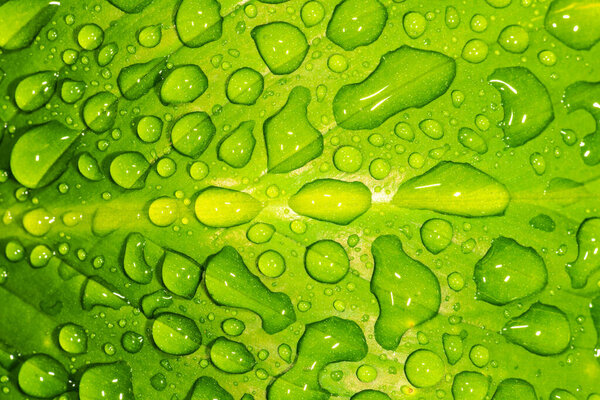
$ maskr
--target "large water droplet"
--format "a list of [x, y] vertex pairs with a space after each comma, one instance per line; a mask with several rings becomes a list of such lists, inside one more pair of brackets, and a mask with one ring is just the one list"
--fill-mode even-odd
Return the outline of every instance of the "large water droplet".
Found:
[[401, 241], [394, 235], [379, 236], [373, 243], [371, 249], [375, 263], [374, 271], [370, 287], [371, 291], [376, 297], [379, 303], [380, 313], [374, 328], [376, 341], [384, 348], [388, 350], [395, 350], [400, 342], [401, 338], [407, 330], [436, 316], [441, 302], [439, 282], [430, 269], [420, 262], [409, 257], [403, 250]]
[[286, 173], [299, 168], [321, 155], [323, 148], [323, 138], [320, 132], [312, 126], [307, 117], [307, 108], [310, 102], [311, 95], [307, 88], [300, 86], [293, 88], [284, 107], [264, 122], [263, 129], [267, 153], [267, 162], [270, 173]]
[[63, 325], [60, 329], [59, 334], [59, 343], [62, 349], [67, 352], [73, 354], [81, 354], [87, 351], [88, 338], [84, 328], [78, 325], [71, 323]]
[[554, 118], [554, 113], [551, 100], [547, 89], [531, 71], [524, 67], [497, 68], [487, 79], [499, 92], [502, 98], [502, 105], [504, 109], [504, 119], [502, 123], [502, 128], [504, 132], [504, 142], [513, 148], [522, 145], [538, 136]]
[[15, 90], [15, 102], [20, 109], [27, 112], [33, 111], [45, 105], [50, 99], [55, 92], [57, 79], [58, 75], [54, 72], [46, 71], [48, 72], [39, 72], [29, 76], [19, 82]]
[[413, 178], [403, 183], [399, 188], [393, 199], [392, 203], [400, 207], [431, 210], [448, 214], [470, 217], [478, 217], [502, 214], [509, 204], [509, 194], [505, 186], [487, 174], [468, 164], [451, 162], [441, 162], [422, 175]]
[[48, 0], [10, 0], [3, 3], [0, 7], [0, 47], [6, 50], [15, 50], [24, 48], [30, 45], [41, 30], [52, 18], [58, 9], [60, 2]]
[[208, 399], [215, 400], [234, 400], [233, 396], [227, 392], [224, 388], [220, 386], [214, 378], [206, 376], [203, 376], [196, 380], [187, 398], [185, 399], [194, 400], [204, 400]]
[[167, 354], [178, 355], [184, 355], [191, 354], [198, 350], [202, 342], [202, 337], [199, 329], [194, 321], [182, 315], [171, 313], [161, 313], [154, 321], [152, 325], [152, 337], [154, 342], [159, 349]]
[[218, 146], [217, 154], [219, 159], [223, 161], [232, 167], [237, 168], [241, 168], [247, 165], [251, 158], [257, 140], [254, 138], [253, 131], [255, 125], [254, 121], [244, 121], [236, 128], [222, 139]]
[[248, 350], [244, 344], [221, 337], [216, 340], [212, 345], [210, 351], [210, 356], [211, 360], [216, 367], [225, 372], [235, 374], [239, 374], [251, 371], [256, 362], [254, 356]]
[[345, 0], [336, 6], [331, 19], [328, 25], [326, 34], [331, 41], [348, 51], [354, 50], [356, 47], [369, 45], [378, 39], [384, 29], [387, 19], [387, 12], [385, 7], [377, 0]]
[[359, 83], [343, 86], [336, 95], [333, 101], [333, 110], [336, 121], [342, 128], [354, 130], [376, 128], [389, 118], [401, 111], [411, 107], [422, 107], [444, 94], [454, 79], [456, 71], [456, 64], [453, 59], [437, 52], [421, 50], [402, 45], [399, 49], [385, 54], [377, 67], [366, 79]]
[[489, 387], [491, 379], [478, 372], [464, 371], [455, 375], [452, 387], [452, 394], [455, 400], [485, 400]]
[[62, 174], [67, 166], [71, 147], [81, 133], [68, 128], [56, 121], [52, 121], [46, 124], [30, 129], [19, 138], [12, 149], [10, 157], [10, 165], [13, 176], [21, 185], [31, 188], [37, 188], [45, 186], [52, 182]]
[[131, 100], [135, 100], [140, 98], [149, 91], [161, 80], [163, 72], [166, 68], [167, 60], [163, 57], [159, 57], [144, 63], [133, 64], [126, 67], [122, 68], [118, 75], [117, 82], [120, 91], [125, 98]]
[[113, 94], [109, 92], [100, 92], [87, 99], [83, 108], [83, 118], [86, 125], [93, 131], [97, 133], [102, 133], [113, 127], [117, 116], [118, 102], [118, 98]]
[[591, 48], [600, 38], [600, 28], [598, 21], [600, 18], [600, 8], [597, 0], [554, 0], [548, 8], [545, 19], [545, 27], [548, 32], [570, 47], [577, 50], [586, 50]]
[[298, 342], [298, 355], [292, 368], [276, 379], [268, 389], [267, 394], [267, 400], [324, 400], [329, 398], [330, 394], [319, 385], [319, 374], [321, 370], [331, 363], [343, 361], [361, 361], [367, 354], [368, 349], [362, 330], [355, 322], [335, 317], [330, 317], [321, 321], [313, 323], [307, 325], [304, 333]]
[[18, 372], [18, 382], [19, 386], [24, 393], [30, 396], [45, 398], [50, 398], [66, 392], [69, 378], [68, 374], [63, 365], [53, 358], [44, 354], [36, 354], [27, 359], [21, 366]]
[[339, 243], [331, 240], [321, 240], [310, 245], [307, 249], [305, 257], [305, 266], [308, 273], [312, 278], [319, 282], [326, 283], [336, 283], [343, 279], [349, 270], [349, 260], [345, 250]]
[[534, 304], [524, 313], [518, 317], [513, 319], [506, 323], [502, 330], [502, 334], [510, 341], [524, 348], [533, 353], [540, 355], [549, 355], [558, 354], [564, 351], [568, 346], [571, 338], [571, 334], [568, 320], [564, 312], [556, 307], [539, 303]]
[[209, 187], [201, 192], [198, 196], [195, 202], [195, 214], [199, 221], [205, 225], [212, 227], [229, 227], [243, 224], [249, 222], [257, 216], [262, 209], [262, 203], [257, 200], [249, 194], [225, 188]]
[[220, 14], [221, 4], [215, 0], [183, 0], [178, 7], [175, 19], [175, 24], [178, 36], [185, 46], [196, 48], [200, 47], [207, 43], [214, 41], [220, 38], [222, 34], [222, 27], [223, 19]]
[[199, 266], [191, 259], [184, 255], [168, 250], [165, 255], [162, 265], [162, 280], [166, 288], [170, 291], [175, 294], [189, 299], [193, 298], [200, 282], [201, 271]]
[[205, 271], [205, 283], [209, 294], [215, 302], [227, 306], [248, 309], [256, 313], [261, 317], [263, 329], [269, 334], [279, 332], [294, 322], [296, 318], [292, 304], [288, 296], [283, 293], [271, 292], [257, 277], [250, 273], [238, 252], [230, 246], [225, 246], [222, 250], [208, 259]]
[[111, 364], [97, 364], [89, 366], [83, 373], [79, 385], [79, 400], [115, 399], [122, 400], [135, 400], [132, 382], [131, 369], [127, 363], [123, 361], [119, 361]]
[[334, 223], [340, 225], [346, 225], [365, 213], [371, 207], [371, 193], [367, 187], [361, 182], [347, 182], [330, 179], [320, 179], [306, 184], [294, 195], [289, 200], [289, 206], [298, 214], [320, 220]]
[[420, 388], [434, 386], [441, 380], [444, 374], [445, 370], [444, 362], [442, 360], [437, 354], [429, 350], [420, 349], [410, 354], [407, 359], [404, 368], [406, 376], [409, 382], [416, 387]]
[[502, 381], [498, 386], [491, 400], [512, 400], [516, 399], [523, 400], [539, 400], [532, 385], [528, 382], [524, 380], [516, 378], [510, 378]]
[[499, 237], [493, 241], [491, 246], [484, 257], [477, 262], [474, 271], [474, 279], [477, 286], [477, 298], [496, 305], [503, 305], [515, 300], [522, 299], [539, 292], [545, 288], [548, 279], [548, 275], [545, 263], [541, 256], [532, 248], [523, 246], [512, 239], [504, 237]]
[[176, 104], [192, 102], [204, 93], [208, 87], [208, 79], [200, 67], [196, 65], [191, 64], [177, 67], [171, 71], [165, 79], [160, 90], [160, 97], [163, 102], [167, 104]]
[[110, 164], [110, 174], [115, 183], [126, 189], [137, 189], [143, 187], [146, 173], [150, 167], [150, 164], [142, 154], [137, 152], [125, 152], [115, 157]]
[[246, 67], [236, 70], [228, 79], [226, 86], [226, 94], [229, 101], [235, 104], [251, 105], [255, 103], [263, 91], [264, 85], [264, 79], [262, 75], [253, 69]]
[[288, 74], [294, 72], [302, 63], [308, 51], [309, 46], [305, 36], [300, 29], [295, 26], [285, 22], [273, 22], [268, 24], [258, 26], [252, 30], [251, 34], [260, 55], [271, 72], [278, 75]]
[[199, 157], [206, 149], [212, 140], [216, 132], [216, 128], [208, 114], [204, 112], [193, 112], [185, 115], [178, 120], [174, 125], [171, 131], [171, 138], [174, 148], [179, 152], [190, 157], [195, 158]]

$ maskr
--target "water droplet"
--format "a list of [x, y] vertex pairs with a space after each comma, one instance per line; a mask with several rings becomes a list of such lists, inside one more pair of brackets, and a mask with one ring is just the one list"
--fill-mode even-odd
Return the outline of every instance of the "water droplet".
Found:
[[131, 370], [128, 364], [122, 360], [111, 364], [97, 364], [89, 366], [83, 373], [79, 385], [79, 400], [115, 399], [124, 400], [134, 400], [135, 397], [133, 393]]
[[204, 112], [193, 112], [185, 115], [178, 120], [174, 125], [171, 131], [171, 138], [174, 148], [179, 152], [190, 157], [195, 158], [199, 157], [206, 149], [212, 140], [216, 132], [216, 128], [208, 114]]
[[110, 175], [116, 184], [126, 189], [137, 189], [143, 187], [146, 174], [150, 167], [150, 164], [141, 153], [135, 152], [126, 152], [120, 154], [113, 159], [110, 165]]
[[452, 240], [453, 234], [453, 227], [447, 220], [436, 218], [432, 218], [427, 221], [421, 226], [420, 233], [421, 239], [423, 244], [426, 248], [429, 251], [433, 254], [438, 254], [449, 246]]
[[365, 213], [371, 207], [371, 193], [367, 187], [361, 182], [347, 182], [330, 179], [320, 179], [306, 184], [294, 195], [289, 200], [289, 206], [298, 214], [320, 220], [334, 223], [340, 225], [346, 225]]
[[208, 87], [208, 79], [200, 67], [196, 65], [191, 64], [177, 67], [170, 72], [162, 84], [160, 91], [160, 97], [162, 102], [166, 104], [176, 104], [192, 102], [204, 93]]
[[214, 365], [219, 369], [227, 373], [238, 374], [245, 373], [251, 370], [256, 363], [254, 356], [250, 353], [244, 344], [221, 337], [216, 340], [212, 345], [210, 351], [210, 358]]
[[374, 271], [370, 287], [371, 291], [376, 297], [379, 303], [380, 314], [375, 324], [375, 339], [384, 348], [388, 350], [395, 350], [400, 342], [401, 338], [407, 330], [432, 318], [436, 315], [440, 305], [440, 287], [437, 279], [430, 269], [420, 262], [409, 257], [403, 250], [401, 241], [394, 235], [385, 235], [377, 238], [372, 245], [372, 252], [375, 263]]
[[202, 337], [199, 329], [194, 321], [182, 315], [171, 313], [161, 313], [154, 321], [152, 325], [152, 337], [154, 342], [159, 349], [167, 354], [178, 355], [184, 355], [191, 354], [198, 350], [202, 342]]
[[272, 225], [264, 223], [256, 223], [249, 228], [247, 232], [247, 239], [256, 244], [266, 243], [271, 239], [275, 231], [275, 229]]
[[600, 16], [600, 11], [595, 3], [591, 3], [587, 0], [557, 0], [552, 2], [548, 8], [545, 19], [545, 27], [547, 31], [569, 47], [578, 50], [586, 50], [591, 48], [600, 38], [600, 28], [597, 23]]
[[195, 214], [199, 221], [205, 225], [212, 227], [229, 227], [244, 224], [249, 222], [257, 216], [262, 209], [262, 203], [246, 193], [224, 188], [214, 187], [210, 187], [200, 192], [195, 202]]
[[498, 37], [498, 42], [503, 49], [511, 53], [519, 54], [525, 52], [529, 45], [529, 36], [526, 30], [520, 26], [516, 25], [509, 25], [502, 30]]
[[533, 248], [523, 246], [512, 239], [501, 236], [493, 241], [491, 246], [484, 257], [477, 262], [474, 271], [474, 280], [477, 286], [477, 297], [482, 300], [495, 305], [503, 305], [512, 301], [525, 298], [541, 291], [547, 285], [548, 275], [544, 261]]
[[512, 400], [516, 399], [523, 400], [539, 400], [532, 385], [525, 380], [514, 378], [510, 378], [502, 381], [498, 386], [491, 400]]
[[101, 133], [106, 131], [113, 127], [117, 116], [118, 103], [118, 99], [114, 94], [107, 92], [100, 92], [87, 99], [83, 108], [83, 116], [85, 124], [93, 131], [97, 133]]
[[121, 340], [121, 344], [124, 350], [130, 353], [136, 353], [140, 351], [143, 346], [144, 340], [143, 336], [135, 332], [131, 331], [128, 331], [122, 334]]
[[117, 79], [117, 83], [120, 91], [125, 98], [129, 100], [137, 100], [150, 91], [161, 79], [167, 63], [166, 58], [160, 57], [144, 63], [139, 63], [130, 65], [121, 69]]
[[225, 246], [222, 250], [208, 259], [205, 269], [205, 281], [208, 292], [212, 299], [219, 304], [232, 307], [237, 307], [251, 310], [261, 317], [263, 329], [270, 335], [284, 329], [296, 320], [292, 304], [288, 296], [283, 293], [272, 292], [255, 276], [251, 274], [237, 251], [229, 246]]
[[162, 264], [162, 279], [163, 283], [168, 290], [175, 294], [189, 299], [193, 298], [199, 285], [201, 272], [200, 268], [193, 260], [186, 256], [172, 251], [166, 251]]
[[55, 120], [27, 131], [16, 141], [10, 155], [10, 168], [15, 179], [24, 186], [30, 188], [38, 188], [48, 185], [61, 175], [67, 167], [70, 156], [70, 149], [81, 133], [67, 128]]
[[42, 208], [37, 208], [26, 213], [23, 218], [23, 226], [28, 233], [35, 236], [43, 236], [49, 232], [52, 225], [55, 222], [56, 218], [46, 210]]
[[208, 43], [219, 39], [222, 34], [222, 27], [223, 19], [220, 13], [221, 6], [219, 2], [215, 0], [183, 0], [179, 6], [175, 18], [175, 25], [178, 36], [185, 46], [195, 48], [200, 47]]
[[473, 130], [469, 128], [464, 127], [459, 129], [458, 136], [458, 140], [464, 147], [468, 149], [476, 152], [479, 154], [485, 154], [488, 150], [487, 144], [484, 138]]
[[111, 63], [114, 58], [118, 52], [119, 48], [117, 44], [113, 42], [111, 42], [102, 47], [98, 52], [97, 57], [97, 62], [99, 66], [104, 67]]
[[330, 317], [326, 319], [306, 325], [306, 329], [298, 343], [298, 355], [292, 368], [276, 379], [267, 390], [267, 400], [283, 400], [287, 399], [302, 400], [324, 399], [329, 398], [330, 394], [319, 386], [319, 372], [329, 364], [342, 361], [359, 361], [367, 355], [368, 348], [362, 331], [355, 322], [335, 317]]
[[81, 47], [85, 50], [94, 50], [101, 46], [104, 39], [104, 31], [98, 25], [94, 24], [86, 24], [80, 28], [77, 37], [78, 42]]
[[242, 334], [245, 330], [245, 326], [244, 322], [238, 319], [234, 318], [230, 318], [223, 321], [221, 326], [224, 333], [231, 336], [238, 336]]
[[578, 255], [576, 260], [571, 264], [567, 265], [566, 270], [571, 280], [572, 287], [577, 289], [585, 287], [590, 276], [600, 268], [600, 253], [598, 250], [598, 237], [600, 234], [600, 218], [593, 218], [585, 219], [579, 227], [577, 233], [577, 237]]
[[504, 132], [504, 140], [506, 144], [512, 147], [520, 146], [533, 139], [539, 135], [554, 118], [554, 113], [549, 94], [545, 86], [526, 67], [510, 67], [496, 69], [487, 79], [501, 94], [504, 111], [504, 119], [501, 125]]
[[448, 361], [451, 365], [455, 365], [462, 357], [463, 353], [463, 338], [459, 335], [455, 335], [444, 333], [442, 336], [443, 346], [446, 357]]
[[160, 25], [151, 25], [141, 29], [138, 35], [138, 41], [141, 46], [148, 48], [152, 48], [156, 46], [160, 43], [162, 34]]
[[280, 276], [285, 272], [286, 266], [285, 260], [282, 255], [278, 252], [273, 250], [267, 250], [258, 257], [257, 264], [259, 271], [264, 275], [271, 278], [276, 278]]
[[570, 327], [567, 317], [561, 310], [556, 307], [543, 304], [538, 302], [532, 305], [528, 310], [518, 317], [510, 320], [502, 329], [502, 333], [509, 341], [518, 345], [535, 354], [542, 355], [552, 355], [561, 353], [568, 347], [571, 337]]
[[424, 33], [427, 26], [427, 21], [423, 15], [417, 12], [410, 12], [405, 14], [403, 18], [403, 26], [406, 33], [410, 38], [415, 39], [419, 37]]
[[404, 367], [406, 376], [409, 382], [416, 387], [420, 388], [434, 386], [442, 379], [445, 369], [444, 363], [440, 357], [432, 351], [420, 349], [410, 354], [407, 359]]
[[336, 6], [326, 32], [328, 38], [334, 43], [338, 45], [348, 52], [360, 46], [366, 46], [376, 41], [380, 36], [386, 24], [388, 15], [385, 7], [378, 0], [345, 0]]
[[301, 10], [301, 18], [306, 27], [311, 27], [316, 25], [320, 23], [323, 19], [325, 15], [325, 9], [322, 4], [318, 1], [307, 1], [303, 6]]
[[226, 94], [229, 101], [235, 104], [252, 105], [256, 103], [263, 91], [264, 85], [264, 79], [262, 75], [253, 69], [246, 67], [234, 71], [226, 82]]
[[490, 379], [484, 375], [478, 372], [464, 371], [455, 375], [452, 386], [452, 394], [455, 400], [484, 400], [489, 389]]
[[18, 83], [15, 92], [15, 102], [20, 109], [24, 111], [29, 112], [36, 110], [45, 105], [50, 99], [55, 92], [57, 79], [58, 75], [54, 72], [46, 71], [36, 73], [25, 78]]
[[69, 376], [63, 365], [53, 358], [44, 354], [35, 354], [26, 360], [19, 369], [17, 378], [19, 386], [26, 395], [44, 398], [49, 398], [57, 396], [67, 391]]
[[355, 147], [351, 146], [342, 146], [336, 150], [334, 154], [333, 161], [336, 168], [343, 172], [353, 173], [359, 170], [362, 164], [362, 155], [359, 149]]
[[177, 201], [174, 199], [166, 197], [162, 197], [153, 201], [150, 205], [148, 212], [151, 222], [158, 226], [162, 227], [171, 225], [177, 219], [178, 215], [178, 208]]
[[473, 217], [495, 215], [502, 214], [507, 207], [510, 200], [509, 194], [505, 186], [489, 175], [468, 164], [451, 162], [441, 162], [422, 175], [413, 178], [402, 183], [392, 201], [396, 206], [414, 209], [426, 209], [448, 214]]
[[349, 259], [343, 247], [337, 242], [330, 240], [320, 240], [310, 245], [307, 249], [305, 257], [305, 265], [307, 273], [314, 279], [319, 282], [326, 283], [337, 283], [345, 277], [349, 269]]
[[217, 400], [234, 400], [233, 396], [220, 386], [214, 378], [206, 376], [203, 376], [196, 380], [189, 394], [185, 399], [194, 400], [202, 400], [206, 399]]
[[[455, 75], [456, 65], [453, 59], [437, 52], [420, 50], [406, 46], [402, 46], [398, 49], [384, 55], [376, 69], [362, 82], [343, 86], [337, 93], [333, 101], [333, 109], [336, 122], [345, 129], [355, 130], [376, 128], [389, 118], [401, 111], [411, 107], [422, 107], [446, 92]], [[361, 10], [365, 7], [360, 5]]]
[[163, 124], [162, 120], [160, 118], [153, 116], [144, 116], [138, 121], [136, 129], [137, 134], [139, 138], [143, 141], [147, 143], [152, 143], [157, 141], [160, 137], [162, 132]]
[[217, 150], [218, 158], [234, 168], [242, 168], [248, 164], [252, 156], [256, 142], [253, 134], [253, 130], [255, 125], [254, 121], [244, 121], [237, 127], [220, 141]]
[[308, 51], [309, 47], [305, 36], [300, 29], [295, 26], [285, 22], [274, 22], [258, 26], [253, 29], [251, 34], [260, 55], [269, 69], [273, 74], [280, 75], [292, 73], [301, 65]]
[[85, 92], [86, 88], [86, 84], [82, 81], [78, 81], [66, 79], [61, 83], [61, 99], [65, 102], [69, 104], [73, 104], [80, 100], [83, 96]]
[[483, 62], [487, 58], [489, 50], [487, 43], [482, 40], [478, 39], [472, 39], [467, 42], [463, 48], [462, 53], [462, 58], [470, 63], [477, 64]]

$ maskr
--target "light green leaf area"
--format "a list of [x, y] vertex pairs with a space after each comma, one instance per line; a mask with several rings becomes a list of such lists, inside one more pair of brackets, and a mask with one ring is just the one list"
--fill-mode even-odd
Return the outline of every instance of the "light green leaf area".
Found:
[[600, 99], [597, 0], [368, 0], [95, 0], [0, 0], [0, 229], [0, 399], [241, 399], [245, 400], [496, 399], [600, 398]]

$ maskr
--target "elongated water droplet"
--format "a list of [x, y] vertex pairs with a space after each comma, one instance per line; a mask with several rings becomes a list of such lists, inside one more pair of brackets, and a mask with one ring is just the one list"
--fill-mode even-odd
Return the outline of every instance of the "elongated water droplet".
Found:
[[401, 184], [391, 203], [400, 207], [431, 210], [448, 214], [470, 217], [478, 217], [502, 214], [509, 204], [509, 194], [505, 186], [487, 174], [468, 164], [449, 162], [441, 162], [422, 175], [413, 178]]
[[219, 159], [223, 161], [232, 167], [237, 168], [241, 168], [247, 165], [251, 158], [257, 140], [254, 138], [253, 131], [255, 125], [254, 121], [244, 121], [230, 133], [222, 139], [218, 146], [217, 154]]
[[176, 104], [192, 102], [204, 93], [208, 87], [208, 79], [200, 67], [193, 65], [187, 65], [179, 66], [172, 70], [165, 79], [160, 90], [160, 97], [163, 102], [167, 104]]
[[249, 222], [257, 216], [262, 209], [262, 203], [246, 193], [224, 188], [210, 187], [200, 193], [197, 198], [195, 204], [195, 214], [199, 221], [205, 225], [212, 227], [229, 227], [243, 224]]
[[167, 63], [166, 58], [160, 57], [144, 63], [133, 64], [126, 67], [122, 68], [118, 75], [117, 82], [120, 91], [125, 98], [131, 100], [135, 100], [140, 98], [152, 89], [161, 79]]
[[361, 182], [347, 182], [330, 179], [320, 179], [306, 184], [294, 195], [289, 200], [289, 206], [298, 214], [320, 220], [334, 223], [340, 225], [346, 225], [365, 213], [371, 207], [371, 193], [367, 187]]
[[216, 132], [216, 128], [208, 114], [204, 112], [193, 112], [185, 115], [178, 120], [174, 125], [171, 131], [171, 140], [175, 149], [182, 154], [195, 158], [199, 157], [206, 149], [212, 140]]
[[79, 385], [79, 400], [115, 399], [124, 400], [134, 400], [135, 398], [133, 391], [131, 369], [127, 363], [123, 361], [119, 361], [111, 364], [97, 364], [89, 366], [83, 373]]
[[376, 128], [392, 116], [410, 107], [422, 107], [444, 94], [454, 79], [456, 71], [456, 64], [453, 59], [437, 52], [421, 50], [406, 46], [402, 46], [396, 50], [385, 54], [377, 67], [366, 79], [359, 83], [343, 86], [336, 95], [333, 101], [333, 109], [336, 122], [343, 128], [353, 130]]
[[57, 396], [65, 392], [67, 387], [69, 376], [63, 365], [53, 358], [45, 354], [36, 354], [27, 359], [21, 366], [18, 372], [18, 382], [19, 386], [24, 393], [30, 396], [45, 398], [49, 398]]

